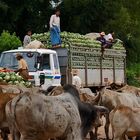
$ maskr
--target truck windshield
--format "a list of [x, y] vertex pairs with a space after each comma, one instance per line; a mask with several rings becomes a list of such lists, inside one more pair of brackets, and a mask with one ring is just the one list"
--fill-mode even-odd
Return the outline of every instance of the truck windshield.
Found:
[[50, 55], [48, 54], [43, 54], [42, 56], [42, 60], [41, 69], [44, 70], [42, 69], [46, 70], [50, 70], [51, 69], [50, 64]]
[[[6, 68], [14, 70], [18, 69], [18, 62], [16, 58], [16, 53], [18, 52], [10, 52], [6, 53], [3, 53], [1, 56], [0, 63], [0, 67]], [[21, 53], [23, 57], [26, 61], [28, 65], [28, 68], [30, 72], [33, 72], [37, 70], [36, 65], [36, 61], [38, 53], [36, 52], [20, 52], [20, 55]]]

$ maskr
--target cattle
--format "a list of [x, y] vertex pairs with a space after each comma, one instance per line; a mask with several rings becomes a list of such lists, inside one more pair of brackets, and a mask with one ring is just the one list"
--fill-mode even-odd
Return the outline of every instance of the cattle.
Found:
[[121, 88], [117, 90], [116, 91], [124, 93], [125, 92], [132, 93], [136, 95], [136, 96], [140, 96], [140, 89], [136, 87], [127, 85], [126, 85]]
[[8, 139], [8, 134], [9, 132], [7, 120], [6, 121], [5, 107], [7, 103], [8, 102], [16, 96], [17, 96], [17, 94], [11, 93], [3, 94], [5, 93], [0, 93], [0, 124], [1, 134], [3, 139], [6, 140]]
[[3, 93], [11, 93], [20, 94], [26, 92], [38, 93], [42, 92], [39, 87], [26, 88], [26, 87], [19, 85], [0, 85], [0, 92]]
[[110, 117], [110, 121], [112, 126], [112, 128], [114, 135], [114, 140], [120, 140], [124, 139], [125, 140], [125, 135], [128, 135], [126, 136], [131, 137], [140, 136], [140, 120], [139, 122], [140, 114], [140, 108], [136, 108], [132, 107], [132, 108], [130, 107], [121, 105], [121, 106], [116, 107], [114, 110], [112, 110], [109, 117]]
[[[5, 83], [1, 83], [0, 88], [0, 121], [1, 137], [5, 140], [9, 139], [8, 138], [9, 130], [8, 125], [6, 121], [5, 109], [6, 103], [7, 103], [12, 99], [19, 94], [29, 91], [32, 91], [34, 93], [39, 93], [38, 90], [39, 92], [39, 88], [37, 87], [29, 88], [13, 85], [9, 85]], [[5, 125], [7, 126], [4, 126]]]
[[105, 107], [95, 106], [94, 107], [89, 104], [81, 102], [79, 96], [79, 94], [76, 88], [71, 85], [67, 85], [63, 87], [64, 91], [61, 95], [55, 96], [46, 96], [42, 94], [35, 94], [25, 93], [16, 97], [6, 105], [6, 112], [11, 132], [17, 131], [13, 129], [14, 124], [16, 124], [16, 128], [20, 131], [22, 139], [23, 140], [29, 140], [27, 139], [33, 140], [37, 140], [35, 139], [42, 140], [46, 140], [49, 138], [60, 138], [64, 140], [79, 140], [83, 139], [85, 135], [87, 135], [88, 132], [93, 124], [97, 125], [96, 124], [98, 113], [99, 112], [108, 112], [108, 111]]
[[[92, 91], [88, 88], [83, 88], [79, 90], [78, 88], [80, 99], [82, 102], [90, 103], [94, 103], [94, 105], [97, 105], [96, 100], [98, 100], [99, 96], [95, 96], [93, 92], [92, 94]], [[51, 96], [56, 96], [62, 94], [64, 90], [62, 86], [58, 86], [54, 88], [53, 89], [48, 95]]]
[[[131, 107], [139, 107], [140, 105], [140, 97], [138, 97], [134, 94], [126, 93], [122, 93], [124, 94], [114, 91], [104, 88], [100, 91], [100, 98], [98, 102], [99, 105], [102, 105], [108, 108], [109, 110], [110, 111], [111, 111], [116, 107], [119, 105], [125, 105]], [[109, 116], [110, 115], [106, 114], [106, 121], [105, 128], [106, 138], [109, 139], [109, 134], [108, 136], [109, 130], [109, 126], [110, 124], [109, 120]]]
[[64, 90], [62, 86], [56, 86], [58, 87], [54, 87], [50, 93], [48, 93], [48, 96], [56, 96], [61, 94], [65, 91]]
[[[92, 110], [93, 105], [95, 105], [96, 100], [98, 100], [99, 96], [97, 95], [96, 97], [89, 88], [83, 88], [77, 91], [79, 91], [80, 100], [85, 103], [90, 103], [85, 105], [89, 107], [88, 108], [89, 111]], [[97, 115], [96, 124], [94, 123], [92, 124], [90, 130], [89, 128], [90, 138], [92, 140], [93, 138], [96, 139], [97, 137], [97, 128], [101, 126], [102, 124], [103, 126], [102, 115], [103, 115], [107, 113], [107, 111], [103, 112], [102, 113], [98, 111]], [[65, 89], [61, 86], [57, 86], [59, 87], [55, 87], [48, 95], [52, 96], [56, 96], [62, 94], [62, 93], [64, 90]], [[95, 128], [95, 134], [93, 134], [93, 128]], [[86, 134], [84, 134], [84, 137], [86, 137]], [[93, 103], [94, 100], [94, 104], [90, 104]]]
[[79, 96], [74, 93], [65, 92], [60, 95], [56, 96], [46, 96], [42, 94], [37, 94], [25, 93], [18, 96], [11, 101], [6, 105], [6, 112], [11, 132], [13, 132], [12, 125], [15, 124], [21, 134], [21, 136], [22, 140], [34, 140], [38, 139], [39, 140], [46, 140], [50, 138], [58, 138], [66, 140], [80, 140], [82, 139], [81, 134], [81, 121], [78, 109], [78, 105], [76, 100], [79, 100]]
[[0, 92], [3, 93], [13, 93], [20, 94], [21, 92], [21, 90], [18, 86], [14, 85], [0, 85]]

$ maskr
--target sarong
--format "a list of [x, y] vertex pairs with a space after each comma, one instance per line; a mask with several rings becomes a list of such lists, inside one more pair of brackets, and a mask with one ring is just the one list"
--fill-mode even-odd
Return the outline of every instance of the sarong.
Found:
[[19, 75], [23, 77], [24, 80], [28, 80], [29, 78], [29, 74], [28, 70], [24, 69], [26, 70], [20, 70]]
[[61, 45], [60, 30], [59, 27], [55, 26], [53, 26], [50, 31], [51, 41], [52, 46], [59, 45]]

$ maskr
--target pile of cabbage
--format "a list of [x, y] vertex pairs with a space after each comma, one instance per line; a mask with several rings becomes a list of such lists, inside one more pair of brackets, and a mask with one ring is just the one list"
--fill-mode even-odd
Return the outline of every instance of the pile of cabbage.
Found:
[[19, 75], [13, 72], [0, 72], [0, 82], [5, 82], [12, 85], [18, 85], [28, 87], [28, 88], [32, 86], [31, 82], [26, 81]]
[[[69, 47], [69, 45], [67, 44], [69, 44], [80, 47], [86, 47], [99, 48], [101, 47], [101, 43], [99, 41], [88, 38], [84, 35], [82, 35], [78, 33], [62, 32], [61, 31], [62, 47]], [[47, 32], [38, 34], [34, 33], [32, 36], [32, 40], [36, 40], [34, 39], [41, 41], [46, 47], [47, 48], [51, 48], [50, 36], [50, 32]], [[116, 49], [124, 49], [123, 45], [121, 41], [118, 41], [116, 46], [114, 43], [113, 48]]]

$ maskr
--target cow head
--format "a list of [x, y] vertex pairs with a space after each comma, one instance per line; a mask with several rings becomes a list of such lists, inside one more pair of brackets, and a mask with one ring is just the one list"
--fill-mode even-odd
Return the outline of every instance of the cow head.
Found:
[[97, 114], [95, 121], [93, 123], [95, 124], [92, 124], [96, 127], [99, 127], [103, 125], [103, 123], [102, 116], [106, 116], [104, 115], [109, 114], [109, 110], [105, 107], [103, 106], [99, 106], [95, 105], [94, 107], [95, 107]]

